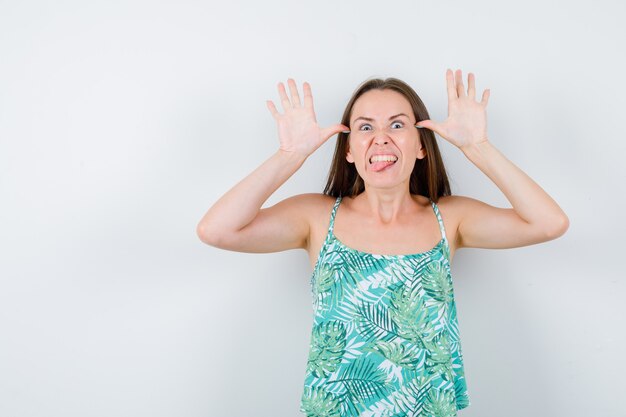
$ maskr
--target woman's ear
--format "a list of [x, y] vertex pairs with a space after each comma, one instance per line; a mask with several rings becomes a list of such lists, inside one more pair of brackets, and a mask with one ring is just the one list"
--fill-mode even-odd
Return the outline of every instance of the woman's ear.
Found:
[[348, 142], [346, 146], [347, 150], [346, 151], [346, 160], [350, 163], [354, 163], [354, 159], [352, 153], [351, 155], [350, 146], [349, 135], [348, 137]]
[[351, 153], [349, 147], [348, 150], [346, 154], [346, 160], [350, 163], [354, 163], [354, 159]]
[[426, 151], [425, 147], [420, 143], [422, 142], [418, 140], [418, 144], [419, 148], [417, 150], [417, 159], [424, 159], [426, 156]]

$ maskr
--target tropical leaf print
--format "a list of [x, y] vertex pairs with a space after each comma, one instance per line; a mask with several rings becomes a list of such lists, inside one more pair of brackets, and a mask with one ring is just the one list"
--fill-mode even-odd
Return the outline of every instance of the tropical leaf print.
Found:
[[389, 392], [391, 388], [386, 381], [386, 374], [377, 368], [375, 363], [367, 359], [367, 356], [361, 356], [348, 364], [346, 367], [340, 369], [336, 378], [329, 380], [329, 383], [336, 384], [341, 384], [345, 389], [345, 395], [343, 396], [342, 407], [347, 412], [353, 411], [368, 400], [377, 400], [386, 396]]
[[342, 244], [337, 246], [338, 253], [346, 266], [345, 271], [345, 277], [347, 283], [355, 285], [358, 283], [358, 279], [372, 274], [386, 266], [386, 260], [378, 255], [376, 255], [357, 251]]
[[340, 403], [337, 397], [331, 393], [327, 392], [320, 388], [315, 388], [305, 387], [304, 393], [301, 402], [301, 410], [309, 417], [341, 417], [340, 408]]
[[429, 391], [425, 403], [424, 401], [423, 415], [430, 417], [453, 417], [457, 415], [457, 408], [455, 402], [455, 396], [453, 391], [443, 391], [432, 389]]
[[448, 319], [445, 323], [445, 327], [450, 338], [450, 341], [454, 348], [460, 350], [460, 335], [458, 326], [458, 322], [456, 308], [454, 301], [452, 301], [449, 306], [447, 310], [448, 314]]
[[405, 285], [399, 285], [391, 294], [391, 299], [389, 307], [389, 313], [392, 319], [397, 325], [399, 335], [423, 348], [428, 346], [433, 336], [432, 331], [432, 324], [429, 317], [428, 311], [424, 305], [423, 299], [419, 294], [419, 286], [410, 287]]
[[422, 364], [419, 353], [416, 348], [412, 348], [405, 343], [397, 341], [387, 342], [382, 340], [375, 343], [372, 349], [380, 354], [387, 360], [397, 366], [413, 370], [418, 368]]
[[398, 336], [396, 325], [391, 318], [387, 309], [382, 304], [376, 304], [362, 303], [358, 306], [355, 318], [357, 322], [357, 328], [363, 339], [368, 341], [373, 340], [377, 340], [388, 341]]
[[449, 249], [437, 204], [432, 203], [442, 234], [442, 240], [429, 251], [411, 255], [377, 255], [359, 251], [342, 244], [332, 233], [335, 212], [340, 202], [339, 196], [333, 209], [327, 238], [320, 252], [311, 280], [314, 309], [314, 319], [300, 410], [312, 417], [454, 417], [457, 411], [470, 405], [464, 374], [463, 361], [449, 262]]
[[[386, 267], [371, 274], [359, 281], [358, 290], [362, 292], [364, 296], [363, 299], [369, 302], [378, 302], [386, 293], [387, 287], [397, 282], [398, 282], [398, 277], [393, 268]], [[370, 296], [370, 294], [375, 294], [377, 295]]]
[[346, 344], [346, 330], [344, 324], [339, 321], [331, 321], [321, 323], [314, 328], [312, 335], [311, 346], [308, 363], [308, 370], [314, 375], [318, 377], [323, 377], [327, 376], [336, 369], [342, 358]]
[[409, 380], [398, 389], [385, 398], [378, 401], [368, 406], [367, 410], [361, 413], [358, 417], [383, 417], [399, 415], [403, 415], [412, 417], [423, 416], [422, 411], [423, 404], [427, 397], [428, 392], [431, 387], [428, 377], [418, 376]]
[[331, 289], [334, 283], [334, 269], [331, 264], [325, 263], [321, 263], [319, 267], [314, 276], [313, 285], [313, 294], [315, 298], [317, 298], [327, 292]]
[[462, 368], [459, 375], [455, 374], [456, 376], [454, 380], [454, 385], [455, 399], [457, 406], [457, 411], [466, 407], [470, 404], [469, 397], [467, 391], [467, 386]]
[[345, 352], [342, 358], [342, 363], [348, 363], [352, 360], [363, 354], [363, 352], [369, 350], [369, 344], [362, 341], [360, 337], [357, 335], [350, 340], [348, 342], [345, 349]]
[[432, 262], [428, 264], [422, 277], [422, 281], [424, 289], [429, 296], [441, 302], [448, 303], [452, 300], [453, 291], [451, 282], [448, 278], [447, 272], [441, 263], [437, 262]]
[[445, 333], [442, 333], [439, 337], [432, 342], [429, 347], [429, 354], [426, 360], [425, 367], [430, 374], [439, 374], [446, 380], [452, 380], [452, 371], [451, 354], [448, 339]]

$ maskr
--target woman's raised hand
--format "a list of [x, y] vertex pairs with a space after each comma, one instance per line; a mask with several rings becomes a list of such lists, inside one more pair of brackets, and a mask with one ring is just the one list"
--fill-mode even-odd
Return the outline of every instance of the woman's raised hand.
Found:
[[278, 85], [278, 89], [284, 113], [279, 113], [271, 100], [267, 100], [267, 106], [277, 123], [281, 151], [292, 152], [306, 158], [324, 143], [328, 138], [342, 131], [350, 131], [349, 127], [341, 124], [337, 124], [326, 128], [320, 128], [316, 120], [313, 104], [313, 99], [310, 86], [307, 82], [303, 82], [304, 102], [302, 106], [295, 81], [291, 77], [288, 81], [291, 99], [287, 95], [285, 87], [281, 81]]
[[475, 78], [473, 73], [468, 73], [468, 90], [465, 94], [462, 75], [460, 68], [454, 75], [452, 69], [447, 69], [446, 74], [448, 97], [448, 118], [440, 124], [429, 120], [420, 121], [415, 125], [430, 129], [461, 149], [468, 146], [488, 141], [487, 132], [486, 109], [490, 92], [489, 88], [484, 91], [480, 102], [475, 101]]

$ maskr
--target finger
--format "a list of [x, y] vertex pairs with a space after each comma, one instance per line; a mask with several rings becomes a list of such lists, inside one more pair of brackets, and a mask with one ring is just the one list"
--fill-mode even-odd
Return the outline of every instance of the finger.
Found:
[[491, 90], [487, 89], [483, 92], [481, 103], [481, 104], [486, 107], [488, 103], [488, 100], [490, 95], [490, 91]]
[[290, 78], [288, 81], [289, 87], [291, 94], [292, 103], [294, 107], [298, 107], [301, 105], [299, 96], [297, 86], [294, 80]]
[[475, 78], [474, 74], [470, 72], [468, 75], [468, 97], [472, 99], [473, 101], [475, 98]]
[[331, 126], [320, 130], [320, 136], [325, 140], [336, 134], [341, 133], [347, 133], [345, 132], [350, 130], [347, 126], [341, 124], [338, 124]]
[[458, 95], [455, 88], [454, 82], [453, 73], [451, 69], [447, 69], [446, 74], [447, 89], [448, 95], [448, 100], [449, 102], [454, 100], [458, 98]]
[[311, 88], [309, 83], [305, 82], [304, 82], [303, 86], [304, 98], [304, 107], [309, 108], [313, 109], [313, 100]]
[[278, 117], [279, 114], [274, 104], [271, 100], [266, 100], [266, 104], [270, 112], [274, 118]]
[[467, 95], [466, 94], [464, 90], [464, 87], [462, 77], [462, 72], [459, 68], [455, 73], [456, 83], [456, 87], [457, 93], [459, 97], [463, 97]]
[[422, 120], [415, 125], [416, 128], [421, 129], [425, 128], [431, 130], [435, 130], [435, 124], [433, 121], [429, 120]]
[[291, 103], [288, 98], [286, 92], [284, 84], [281, 81], [278, 85], [279, 97], [280, 95], [282, 105], [284, 110], [286, 111], [287, 109], [291, 108]]

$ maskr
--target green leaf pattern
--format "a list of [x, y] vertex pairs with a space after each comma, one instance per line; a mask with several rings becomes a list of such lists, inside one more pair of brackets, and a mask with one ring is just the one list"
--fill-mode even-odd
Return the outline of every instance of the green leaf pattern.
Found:
[[341, 361], [345, 350], [346, 342], [346, 330], [344, 324], [340, 321], [329, 321], [318, 324], [313, 330], [307, 370], [317, 377], [325, 377], [335, 370]]
[[363, 252], [347, 247], [332, 234], [335, 215], [342, 197], [338, 197], [332, 210], [328, 234], [320, 253], [311, 278], [314, 318], [300, 409], [308, 417], [454, 417], [458, 411], [470, 405], [464, 373], [463, 360], [449, 261], [449, 248], [440, 214], [436, 204], [430, 201], [441, 229], [442, 240], [429, 251], [408, 255], [378, 255]]

